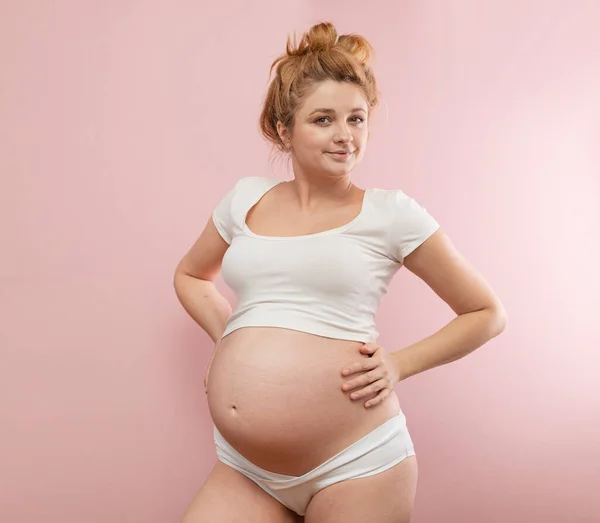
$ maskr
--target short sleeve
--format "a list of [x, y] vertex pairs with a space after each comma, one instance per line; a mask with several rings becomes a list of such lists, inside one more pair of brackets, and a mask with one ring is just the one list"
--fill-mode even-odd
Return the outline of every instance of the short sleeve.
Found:
[[241, 181], [240, 179], [235, 185], [219, 202], [213, 211], [212, 218], [216, 228], [221, 236], [230, 245], [233, 237], [234, 218], [232, 210], [234, 204], [234, 200], [238, 192]]
[[414, 199], [401, 190], [390, 191], [391, 225], [388, 230], [388, 247], [391, 258], [400, 263], [413, 251], [432, 235], [440, 226], [434, 217]]

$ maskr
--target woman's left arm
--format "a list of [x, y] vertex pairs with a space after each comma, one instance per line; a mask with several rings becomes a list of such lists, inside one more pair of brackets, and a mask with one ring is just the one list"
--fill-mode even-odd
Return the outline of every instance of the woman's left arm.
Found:
[[399, 381], [427, 370], [462, 358], [502, 332], [507, 322], [507, 314], [499, 298], [479, 272], [473, 267], [455, 247], [441, 227], [437, 231], [405, 258], [403, 263], [406, 268], [426, 283], [458, 315], [451, 322], [432, 335], [414, 344], [390, 354], [396, 364]]
[[393, 390], [395, 384], [412, 376], [432, 368], [460, 359], [502, 332], [506, 326], [507, 315], [498, 297], [485, 280], [476, 270], [457, 250], [442, 229], [438, 228], [429, 238], [403, 259], [404, 266], [420, 278], [443, 300], [453, 309], [458, 316], [433, 335], [403, 349], [391, 353], [374, 343], [367, 343], [359, 347], [361, 354], [371, 356], [348, 364], [342, 371], [342, 376], [350, 376], [357, 373], [362, 373], [357, 377], [353, 376], [342, 385], [342, 391], [350, 393], [351, 400], [361, 400], [368, 396], [365, 407], [370, 408], [382, 402]]

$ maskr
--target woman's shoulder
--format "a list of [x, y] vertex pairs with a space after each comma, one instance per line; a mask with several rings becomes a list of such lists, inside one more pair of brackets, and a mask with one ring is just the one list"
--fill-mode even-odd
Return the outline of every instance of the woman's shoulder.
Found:
[[432, 218], [424, 205], [412, 195], [407, 193], [401, 188], [386, 189], [380, 188], [370, 188], [370, 199], [373, 208], [377, 209], [379, 215], [387, 220], [403, 222], [407, 224], [415, 221], [420, 222], [424, 221], [431, 222]]
[[393, 211], [404, 208], [407, 206], [414, 206], [417, 201], [411, 195], [406, 193], [402, 188], [385, 188], [373, 187], [369, 189], [372, 195], [371, 197], [387, 209]]
[[407, 196], [402, 189], [396, 188], [393, 189], [376, 187], [371, 187], [366, 190], [369, 192], [370, 198], [381, 210], [390, 211], [397, 205]]
[[270, 188], [283, 181], [276, 178], [261, 176], [246, 176], [237, 179], [228, 189], [226, 197], [232, 201], [240, 198], [252, 198], [255, 194], [259, 194], [266, 191]]
[[276, 178], [261, 176], [245, 176], [237, 180], [222, 200], [224, 206], [235, 210], [244, 209], [252, 205], [274, 186], [284, 181]]

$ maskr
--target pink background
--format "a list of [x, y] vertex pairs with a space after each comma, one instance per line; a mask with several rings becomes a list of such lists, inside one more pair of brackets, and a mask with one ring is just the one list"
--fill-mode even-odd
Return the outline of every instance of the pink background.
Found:
[[[353, 177], [358, 186], [400, 187], [423, 203], [498, 292], [509, 314], [507, 331], [465, 359], [413, 377], [396, 387], [420, 458], [420, 476], [414, 523], [590, 523], [600, 521], [600, 334], [599, 231], [600, 219], [600, 1], [479, 1], [261, 2], [121, 1], [28, 1], [0, 3], [0, 167], [2, 175], [0, 225], [3, 253], [0, 259], [0, 520], [4, 522], [101, 523], [177, 522], [216, 460], [202, 378], [212, 347], [208, 336], [184, 313], [171, 286], [174, 267], [201, 231], [215, 204], [241, 175], [285, 176], [283, 161], [270, 166], [269, 151], [258, 132], [258, 117], [271, 61], [283, 51], [287, 34], [323, 20], [333, 20], [340, 33], [356, 32], [371, 40], [377, 53], [373, 66], [384, 96], [365, 159]], [[380, 343], [396, 351], [438, 330], [453, 317], [450, 309], [422, 282], [403, 269], [394, 280], [379, 313]], [[234, 304], [232, 294], [219, 279], [218, 286]]]

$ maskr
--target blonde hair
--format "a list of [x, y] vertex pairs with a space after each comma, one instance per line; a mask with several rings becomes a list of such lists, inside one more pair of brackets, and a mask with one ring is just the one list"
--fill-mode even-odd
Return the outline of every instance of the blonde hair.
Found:
[[288, 35], [286, 49], [286, 53], [280, 56], [272, 63], [269, 73], [269, 79], [276, 65], [276, 73], [269, 87], [259, 120], [261, 132], [265, 139], [280, 151], [284, 151], [285, 147], [277, 131], [277, 122], [280, 121], [289, 130], [293, 130], [295, 113], [303, 98], [312, 92], [320, 82], [328, 80], [352, 83], [360, 88], [369, 107], [369, 114], [378, 105], [379, 97], [375, 78], [370, 68], [369, 63], [374, 52], [372, 47], [366, 39], [356, 34], [339, 35], [331, 22], [322, 22], [311, 27], [309, 31], [302, 36], [300, 43], [296, 44], [295, 33], [293, 46]]

